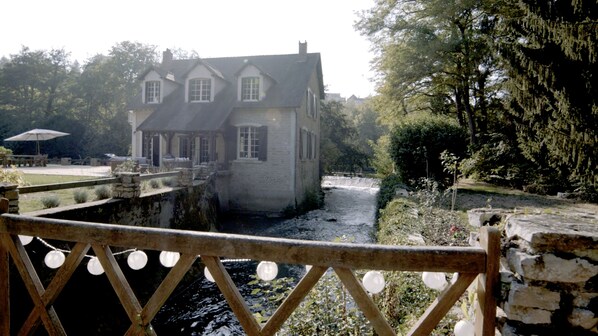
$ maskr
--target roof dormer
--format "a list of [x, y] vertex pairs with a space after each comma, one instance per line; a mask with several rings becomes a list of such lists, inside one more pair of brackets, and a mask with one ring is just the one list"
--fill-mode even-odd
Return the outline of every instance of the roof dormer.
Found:
[[240, 101], [245, 101], [249, 102], [262, 100], [265, 96], [268, 90], [275, 82], [273, 78], [258, 67], [249, 62], [246, 61], [243, 67], [235, 74], [237, 79], [237, 89], [238, 95], [237, 99]]
[[145, 74], [142, 86], [142, 99], [143, 103], [150, 104], [156, 104], [161, 102], [163, 97], [163, 88], [162, 77], [155, 70], [151, 70]]

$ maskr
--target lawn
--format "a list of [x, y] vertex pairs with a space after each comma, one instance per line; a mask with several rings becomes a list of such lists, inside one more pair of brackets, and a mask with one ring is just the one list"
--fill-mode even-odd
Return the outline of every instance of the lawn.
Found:
[[[73, 195], [74, 191], [78, 189], [83, 189], [87, 191], [90, 200], [94, 199], [93, 187], [81, 188], [58, 190], [50, 192], [43, 192], [27, 194], [23, 194], [19, 196], [19, 212], [23, 214], [29, 212], [45, 209], [41, 200], [46, 197], [50, 197], [55, 194], [58, 198], [61, 206], [73, 205], [75, 202]], [[24, 174], [23, 178], [28, 185], [36, 185], [60, 183], [97, 179], [97, 177], [83, 176], [46, 175], [36, 174]]]

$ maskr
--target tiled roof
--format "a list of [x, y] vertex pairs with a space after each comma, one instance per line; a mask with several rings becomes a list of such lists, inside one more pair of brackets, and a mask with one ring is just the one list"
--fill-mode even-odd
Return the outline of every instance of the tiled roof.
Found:
[[[159, 104], [142, 104], [140, 96], [131, 109], [147, 108], [155, 110], [137, 129], [143, 131], [163, 131], [186, 132], [214, 130], [221, 128], [226, 119], [234, 109], [257, 108], [296, 108], [301, 106], [310, 77], [315, 70], [320, 80], [320, 96], [324, 97], [320, 53], [310, 53], [303, 55], [297, 54], [279, 55], [252, 56], [182, 60], [172, 60], [167, 67], [153, 67], [164, 79], [168, 73], [173, 74], [175, 82], [181, 84], [173, 93], [164, 98], [163, 102]], [[223, 90], [217, 93], [212, 102], [202, 103], [185, 103], [185, 90], [184, 83], [187, 74], [199, 63], [203, 63], [217, 76], [225, 80], [227, 84]], [[245, 102], [237, 100], [237, 81], [236, 74], [248, 63], [254, 65], [265, 75], [271, 78], [275, 82], [265, 94], [264, 98], [257, 102]]]

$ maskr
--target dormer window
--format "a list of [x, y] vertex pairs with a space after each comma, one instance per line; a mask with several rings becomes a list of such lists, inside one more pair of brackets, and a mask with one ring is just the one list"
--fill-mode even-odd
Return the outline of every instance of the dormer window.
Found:
[[208, 78], [197, 78], [189, 80], [189, 87], [188, 98], [190, 102], [209, 102], [211, 99], [211, 80]]
[[149, 104], [152, 103], [160, 103], [160, 81], [147, 81], [145, 84], [145, 102]]
[[241, 84], [241, 100], [246, 101], [258, 101], [260, 96], [259, 94], [260, 90], [260, 77], [243, 77]]

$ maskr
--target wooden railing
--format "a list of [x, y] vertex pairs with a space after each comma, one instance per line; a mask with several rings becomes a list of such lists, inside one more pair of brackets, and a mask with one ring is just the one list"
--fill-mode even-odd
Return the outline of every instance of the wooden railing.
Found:
[[[334, 270], [378, 335], [396, 335], [355, 275], [354, 270], [365, 269], [395, 271], [425, 271], [458, 273], [458, 279], [443, 291], [414, 326], [408, 335], [428, 335], [477, 277], [478, 296], [475, 319], [477, 335], [494, 335], [496, 307], [495, 293], [498, 276], [498, 264], [500, 235], [496, 229], [482, 227], [480, 237], [481, 247], [413, 247], [321, 242], [141, 227], [61, 220], [4, 214], [0, 216], [0, 335], [11, 335], [8, 263], [12, 259], [35, 305], [26, 321], [18, 330], [19, 335], [32, 334], [41, 323], [50, 335], [66, 335], [53, 304], [90, 248], [95, 253], [131, 322], [127, 335], [156, 335], [151, 323], [154, 317], [199, 256], [212, 275], [247, 335], [274, 335], [303, 299], [330, 267]], [[257, 322], [222, 263], [220, 257], [271, 261], [289, 264], [313, 265], [267, 322], [262, 325]], [[110, 249], [118, 247], [181, 252], [180, 258], [144, 306], [139, 302]], [[18, 235], [25, 235], [74, 243], [64, 263], [55, 274], [48, 286], [44, 288]]]

